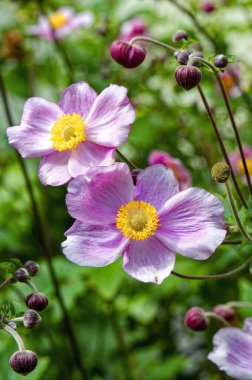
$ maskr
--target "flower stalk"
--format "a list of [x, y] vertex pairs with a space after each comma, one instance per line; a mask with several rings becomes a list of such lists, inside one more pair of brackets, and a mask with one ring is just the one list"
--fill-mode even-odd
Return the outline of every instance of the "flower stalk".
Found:
[[219, 315], [213, 312], [205, 312], [204, 314], [206, 317], [214, 319], [220, 322], [225, 326], [230, 326], [230, 324], [223, 318]]
[[24, 343], [22, 339], [18, 333], [12, 328], [5, 324], [1, 324], [2, 328], [14, 338], [18, 346], [20, 352], [21, 351], [25, 351], [25, 348]]

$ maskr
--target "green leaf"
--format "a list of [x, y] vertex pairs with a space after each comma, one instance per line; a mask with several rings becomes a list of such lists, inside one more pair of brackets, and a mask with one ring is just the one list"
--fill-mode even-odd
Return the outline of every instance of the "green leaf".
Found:
[[0, 269], [9, 273], [14, 273], [16, 270], [16, 265], [12, 262], [1, 262], [0, 265]]
[[227, 55], [228, 62], [231, 63], [235, 61], [236, 60], [236, 56], [234, 55]]
[[24, 314], [25, 310], [23, 306], [17, 302], [10, 302], [6, 304], [4, 304], [0, 307], [0, 311], [1, 319], [3, 319], [5, 321], [21, 316]]

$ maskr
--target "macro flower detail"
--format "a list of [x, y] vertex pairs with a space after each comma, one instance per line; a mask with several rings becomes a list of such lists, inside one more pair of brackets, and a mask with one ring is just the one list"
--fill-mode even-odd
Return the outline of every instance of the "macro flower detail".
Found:
[[191, 183], [191, 177], [190, 173], [179, 159], [173, 157], [169, 154], [163, 151], [155, 150], [153, 150], [148, 157], [148, 161], [149, 165], [162, 164], [173, 171], [173, 173], [179, 184], [179, 189], [182, 190], [186, 189], [186, 188], [190, 187]]
[[238, 380], [252, 380], [252, 366], [251, 362], [252, 354], [252, 318], [247, 318], [242, 330], [236, 327], [226, 327], [219, 330], [214, 336], [213, 340], [214, 348], [212, 352], [208, 355], [208, 359], [217, 365], [219, 369], [224, 371], [231, 377]]
[[[241, 175], [244, 182], [246, 182], [244, 166], [243, 165], [241, 157], [239, 150], [238, 150], [230, 154], [229, 155], [229, 159], [233, 169], [235, 173]], [[249, 174], [251, 179], [252, 179], [252, 147], [244, 145], [242, 147], [244, 154]]]
[[39, 17], [38, 25], [34, 25], [29, 28], [29, 34], [39, 36], [47, 40], [58, 40], [63, 38], [70, 34], [75, 30], [84, 27], [90, 27], [93, 22], [93, 15], [90, 11], [75, 14], [72, 7], [61, 7], [55, 12], [50, 14], [48, 17], [44, 16]]
[[144, 20], [145, 19], [143, 19], [139, 17], [135, 17], [123, 23], [121, 28], [120, 39], [125, 41], [129, 41], [133, 38], [137, 36], [147, 36], [149, 35], [148, 28]]
[[98, 267], [107, 265], [113, 262], [121, 256], [123, 257], [123, 268], [131, 276], [140, 281], [147, 282], [160, 283], [172, 272], [175, 262], [176, 252], [193, 259], [204, 260], [208, 258], [222, 242], [227, 232], [223, 228], [223, 221], [224, 209], [220, 201], [214, 196], [202, 189], [192, 188], [179, 192], [179, 185], [172, 171], [161, 165], [153, 165], [139, 173], [134, 186], [130, 170], [126, 164], [117, 163], [108, 167], [101, 167], [91, 168], [84, 176], [80, 176], [72, 180], [68, 186], [68, 192], [66, 202], [70, 215], [76, 220], [72, 227], [65, 233], [66, 241], [62, 243], [63, 252], [70, 261], [82, 266], [91, 266]]
[[65, 183], [79, 175], [84, 174], [90, 167], [111, 165], [114, 161], [115, 149], [127, 140], [130, 129], [130, 124], [135, 120], [135, 112], [126, 94], [127, 90], [123, 86], [111, 85], [99, 95], [85, 82], [80, 82], [72, 85], [63, 92], [58, 105], [41, 98], [30, 98], [25, 104], [20, 126], [11, 127], [7, 129], [9, 144], [19, 151], [23, 158], [36, 157], [41, 157], [39, 172], [39, 178], [43, 184], [57, 186]]

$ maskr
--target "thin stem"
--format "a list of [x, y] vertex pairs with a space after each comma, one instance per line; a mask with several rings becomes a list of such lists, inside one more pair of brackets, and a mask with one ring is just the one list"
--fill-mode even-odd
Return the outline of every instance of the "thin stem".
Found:
[[183, 274], [173, 271], [171, 272], [174, 276], [185, 279], [190, 280], [219, 280], [227, 278], [234, 276], [238, 274], [248, 267], [249, 265], [252, 261], [252, 256], [250, 256], [242, 265], [235, 269], [231, 271], [225, 273], [201, 276], [192, 276]]
[[230, 167], [231, 171], [231, 176], [237, 193], [242, 203], [246, 208], [248, 206], [247, 205], [239, 186], [237, 181], [230, 161], [223, 141], [220, 133], [214, 118], [212, 112], [205, 95], [200, 85], [197, 86], [197, 87], [202, 100], [214, 130], [221, 151], [226, 162]]
[[1, 325], [5, 331], [9, 333], [15, 340], [18, 346], [20, 352], [21, 351], [25, 351], [25, 348], [24, 343], [19, 334], [13, 329], [9, 326], [4, 324], [1, 324]]
[[252, 303], [239, 301], [231, 301], [225, 304], [225, 305], [229, 307], [237, 307], [252, 308]]
[[157, 40], [148, 37], [138, 36], [137, 36], [133, 38], [129, 41], [130, 44], [134, 44], [135, 42], [140, 41], [146, 42], [159, 46], [163, 47], [170, 51], [174, 52], [178, 50], [172, 46]]
[[228, 244], [233, 245], [238, 245], [242, 243], [242, 240], [225, 240], [221, 243], [223, 244], [230, 245]]
[[5, 287], [12, 283], [13, 279], [13, 277], [9, 277], [11, 278], [7, 278], [4, 282], [0, 284], [0, 290], [4, 289]]
[[34, 283], [29, 280], [28, 279], [25, 283], [31, 288], [34, 294], [38, 293], [38, 291]]
[[207, 317], [209, 317], [217, 320], [222, 323], [222, 324], [226, 326], [230, 326], [230, 324], [223, 318], [217, 314], [213, 312], [206, 312], [203, 314]]
[[19, 317], [11, 319], [7, 322], [23, 322], [24, 318], [25, 317]]
[[226, 181], [225, 184], [225, 186], [227, 194], [234, 217], [237, 224], [241, 233], [248, 242], [252, 243], [252, 238], [246, 230], [241, 220], [237, 209], [235, 203], [231, 188], [228, 181]]
[[117, 149], [116, 151], [121, 160], [128, 164], [128, 166], [129, 166], [131, 170], [136, 169], [138, 169], [138, 167], [132, 162], [128, 159]]
[[75, 79], [74, 81], [73, 70], [72, 65], [64, 48], [62, 48], [62, 47], [58, 40], [55, 37], [53, 29], [52, 31], [54, 44], [58, 51], [64, 63], [66, 68], [67, 68], [68, 73], [68, 77], [71, 83], [74, 83]]

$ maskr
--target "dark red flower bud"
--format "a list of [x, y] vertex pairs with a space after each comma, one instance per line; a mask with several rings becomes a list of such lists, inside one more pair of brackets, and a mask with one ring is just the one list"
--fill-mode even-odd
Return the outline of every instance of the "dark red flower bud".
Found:
[[40, 293], [33, 294], [33, 293], [26, 296], [25, 301], [26, 304], [28, 308], [38, 311], [41, 311], [45, 309], [48, 305], [48, 299], [44, 294]]
[[27, 310], [24, 315], [24, 318], [23, 323], [26, 328], [33, 328], [37, 326], [40, 323], [41, 319], [40, 315], [34, 310]]
[[144, 61], [146, 54], [145, 49], [142, 47], [134, 44], [134, 45], [129, 44], [128, 42], [117, 40], [112, 43], [110, 50], [112, 58], [118, 63], [123, 66], [127, 68], [134, 68], [138, 66]]
[[140, 169], [135, 169], [131, 171], [131, 173], [134, 185], [136, 185], [136, 182], [138, 174], [143, 170]]
[[213, 312], [218, 315], [224, 319], [228, 322], [230, 322], [234, 320], [236, 316], [235, 310], [232, 308], [225, 305], [221, 305], [221, 304], [214, 307]]
[[226, 67], [228, 63], [228, 59], [225, 55], [221, 54], [217, 55], [214, 59], [213, 62], [215, 66], [215, 67], [220, 68], [224, 68]]
[[27, 270], [24, 268], [19, 268], [15, 273], [15, 279], [20, 282], [25, 282], [29, 278], [29, 274]]
[[188, 91], [196, 86], [200, 83], [202, 75], [200, 70], [197, 67], [193, 66], [179, 66], [175, 71], [175, 76], [177, 83], [187, 91]]
[[178, 52], [176, 57], [178, 61], [181, 65], [186, 65], [188, 62], [190, 54], [194, 53], [190, 50], [182, 50]]
[[215, 6], [213, 2], [211, 1], [207, 1], [203, 3], [202, 6], [202, 11], [206, 13], [210, 13], [214, 11], [215, 10]]
[[174, 43], [178, 43], [180, 40], [185, 39], [183, 40], [188, 40], [188, 35], [185, 31], [181, 30], [179, 30], [175, 32], [172, 38], [172, 40]]
[[188, 310], [186, 314], [185, 313], [184, 322], [185, 326], [195, 331], [202, 331], [207, 329], [209, 325], [209, 322], [205, 314], [203, 309], [199, 307], [192, 307], [192, 308]]
[[11, 357], [9, 362], [12, 369], [16, 372], [20, 374], [25, 376], [31, 372], [36, 368], [38, 361], [36, 354], [34, 352], [27, 350], [22, 350], [24, 351], [19, 351], [14, 353]]
[[35, 262], [30, 260], [26, 262], [25, 265], [24, 265], [30, 276], [35, 276], [39, 269], [39, 265]]

